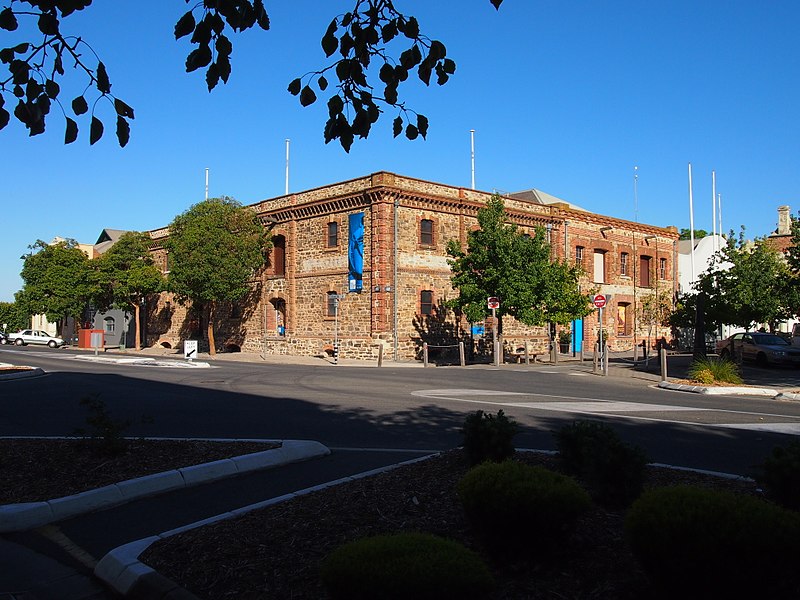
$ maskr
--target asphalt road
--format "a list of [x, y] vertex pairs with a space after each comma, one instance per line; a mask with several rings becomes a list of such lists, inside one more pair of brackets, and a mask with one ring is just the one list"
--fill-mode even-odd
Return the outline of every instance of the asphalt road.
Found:
[[579, 417], [609, 422], [624, 438], [645, 448], [655, 462], [745, 474], [775, 447], [800, 432], [800, 403], [741, 396], [704, 396], [656, 389], [650, 379], [595, 376], [574, 364], [459, 368], [377, 367], [319, 366], [216, 361], [211, 369], [172, 369], [76, 361], [71, 350], [1, 347], [0, 361], [42, 366], [49, 374], [39, 378], [0, 382], [0, 435], [70, 435], [85, 425], [86, 411], [79, 403], [82, 397], [98, 394], [115, 418], [132, 421], [127, 434], [159, 437], [276, 438], [315, 439], [333, 448], [364, 448], [438, 450], [459, 446], [464, 416], [477, 409], [494, 412], [501, 408], [524, 426], [515, 442], [518, 447], [554, 449], [553, 431]]

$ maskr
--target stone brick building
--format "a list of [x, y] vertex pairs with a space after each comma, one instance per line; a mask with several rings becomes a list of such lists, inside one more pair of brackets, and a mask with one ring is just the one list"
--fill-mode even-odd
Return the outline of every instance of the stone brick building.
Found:
[[[215, 336], [221, 349], [281, 354], [317, 355], [331, 351], [338, 340], [341, 357], [375, 358], [382, 344], [385, 359], [419, 357], [422, 344], [447, 345], [463, 340], [472, 343], [471, 328], [441, 306], [453, 294], [446, 252], [447, 241], [454, 238], [465, 244], [468, 230], [477, 226], [476, 213], [492, 195], [488, 193], [419, 180], [383, 171], [365, 177], [251, 204], [273, 236], [274, 245], [267, 267], [253, 279], [253, 293], [237, 305], [222, 307]], [[645, 334], [634, 307], [659, 290], [672, 300], [676, 286], [676, 229], [656, 227], [597, 215], [533, 190], [504, 197], [506, 211], [523, 232], [541, 226], [547, 229], [554, 255], [579, 261], [585, 269], [582, 290], [613, 295], [604, 314], [605, 330], [614, 349], [630, 348]], [[202, 318], [164, 294], [148, 306], [148, 342], [177, 348], [183, 340], [202, 336]], [[544, 328], [528, 328], [507, 318], [504, 322], [504, 339], [510, 348], [526, 339], [541, 352], [547, 343]], [[596, 313], [574, 326], [584, 341], [593, 343], [599, 326]], [[168, 258], [160, 242], [169, 234], [166, 228], [152, 231], [154, 258], [168, 271]], [[657, 328], [652, 339], [669, 333], [662, 328]]]

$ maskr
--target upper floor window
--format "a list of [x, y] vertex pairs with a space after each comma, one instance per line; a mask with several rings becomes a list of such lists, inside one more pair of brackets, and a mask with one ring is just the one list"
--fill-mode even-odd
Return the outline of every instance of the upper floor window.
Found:
[[667, 278], [667, 258], [659, 258], [659, 279], [663, 280]]
[[419, 227], [419, 241], [421, 245], [428, 246], [434, 246], [434, 224], [432, 220], [428, 219], [421, 219]]
[[332, 248], [338, 246], [338, 222], [332, 221], [327, 223], [327, 247]]
[[284, 236], [279, 235], [273, 238], [272, 261], [273, 270], [276, 276], [285, 276], [286, 265], [285, 260], [286, 240]]
[[620, 256], [620, 275], [625, 276], [629, 276], [629, 254], [623, 251]]
[[594, 283], [605, 283], [605, 252], [601, 250], [594, 250], [594, 259], [593, 263], [594, 269]]
[[584, 247], [580, 246], [576, 246], [575, 251], [575, 259], [578, 264], [582, 263], [584, 258]]
[[651, 287], [651, 257], [647, 256], [640, 256], [640, 287]]
[[433, 290], [422, 290], [420, 293], [420, 314], [425, 315], [429, 315], [433, 314]]

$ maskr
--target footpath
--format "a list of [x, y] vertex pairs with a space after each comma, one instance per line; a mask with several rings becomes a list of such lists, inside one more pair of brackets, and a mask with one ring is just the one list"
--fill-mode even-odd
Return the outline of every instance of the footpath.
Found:
[[[314, 441], [282, 440], [283, 448], [249, 456], [141, 478], [70, 497], [30, 504], [0, 506], [0, 600], [98, 600], [122, 597], [156, 599], [189, 599], [194, 597], [137, 560], [139, 555], [154, 541], [187, 529], [233, 516], [352, 478], [367, 476], [426, 455], [420, 451], [331, 450]], [[330, 358], [312, 357], [266, 356], [238, 353], [199, 356], [190, 363], [172, 351], [149, 349], [136, 354], [132, 352], [82, 353], [78, 360], [119, 363], [137, 367], [204, 369], [225, 361], [320, 365], [334, 368], [377, 367], [377, 363], [343, 359], [336, 364]], [[609, 361], [608, 376], [638, 378], [645, 384], [698, 393], [738, 393], [791, 397], [793, 379], [779, 389], [756, 385], [739, 388], [712, 388], [662, 380], [654, 360], [648, 367], [634, 365], [630, 357], [618, 356]], [[557, 364], [503, 365], [499, 368], [559, 368], [593, 372], [593, 363], [562, 356]], [[13, 368], [0, 364], [0, 379], [39, 376], [42, 370]], [[425, 368], [420, 362], [385, 362], [382, 368]], [[671, 361], [677, 377], [685, 376], [686, 360]], [[485, 364], [466, 368], [496, 368]]]

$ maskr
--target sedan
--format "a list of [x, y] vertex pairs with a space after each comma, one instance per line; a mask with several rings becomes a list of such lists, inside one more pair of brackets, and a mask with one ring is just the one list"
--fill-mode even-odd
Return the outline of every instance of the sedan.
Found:
[[49, 335], [47, 332], [39, 330], [24, 330], [17, 332], [8, 334], [8, 343], [12, 343], [21, 346], [29, 344], [44, 345], [54, 348], [63, 346], [67, 343], [63, 339]]
[[741, 355], [742, 360], [754, 360], [758, 365], [777, 364], [783, 364], [800, 365], [800, 347], [793, 346], [779, 335], [759, 332], [739, 332], [722, 341], [717, 342], [717, 352], [721, 358], [731, 358], [731, 356]]

